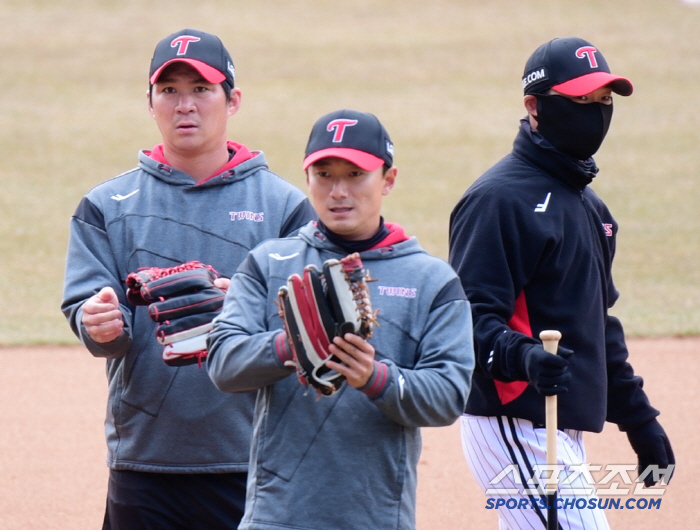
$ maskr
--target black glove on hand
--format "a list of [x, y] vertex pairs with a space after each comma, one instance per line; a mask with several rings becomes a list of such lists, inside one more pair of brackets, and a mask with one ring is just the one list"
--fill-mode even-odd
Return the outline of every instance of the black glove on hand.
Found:
[[569, 359], [573, 354], [572, 350], [559, 346], [556, 355], [546, 352], [541, 345], [534, 345], [526, 354], [524, 360], [524, 369], [528, 380], [540, 394], [547, 396], [556, 395], [568, 392], [568, 384], [571, 378], [571, 375], [568, 369], [569, 363]]
[[[640, 425], [621, 427], [626, 433], [632, 448], [638, 456], [638, 472], [641, 476], [649, 465], [655, 465], [662, 469], [666, 468], [670, 465], [675, 466], [675, 458], [668, 438], [663, 428], [657, 420], [657, 418]], [[651, 487], [659, 481], [660, 477], [652, 471], [644, 477], [644, 486]], [[666, 483], [670, 482], [674, 470], [666, 477]]]

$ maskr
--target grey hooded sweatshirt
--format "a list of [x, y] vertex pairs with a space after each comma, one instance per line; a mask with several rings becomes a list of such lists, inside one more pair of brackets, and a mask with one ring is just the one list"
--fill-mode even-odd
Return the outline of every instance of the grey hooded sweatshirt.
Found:
[[474, 361], [470, 307], [454, 270], [445, 262], [424, 252], [415, 238], [407, 238], [400, 226], [387, 223], [391, 235], [373, 248], [360, 253], [364, 266], [376, 280], [369, 283], [370, 295], [379, 323], [369, 341], [376, 350], [374, 374], [363, 388], [358, 390], [345, 383], [335, 395], [318, 398], [316, 392], [301, 385], [293, 369], [285, 365], [279, 348], [285, 334], [276, 303], [278, 290], [292, 273], [300, 273], [308, 263], [320, 267], [326, 259], [342, 257], [347, 253], [329, 242], [312, 221], [294, 237], [267, 241], [254, 249], [235, 274], [222, 311], [209, 338], [208, 372], [217, 386], [227, 392], [247, 392], [258, 389], [245, 514], [239, 529], [278, 530], [340, 529], [351, 530], [415, 528], [417, 465], [421, 450], [420, 427], [450, 425], [460, 416], [467, 401]]
[[[169, 166], [163, 159], [161, 147], [139, 153], [139, 166], [93, 188], [80, 202], [71, 220], [62, 309], [75, 334], [94, 356], [105, 358], [109, 392], [105, 426], [108, 449], [107, 463], [112, 469], [175, 473], [246, 472], [248, 468], [254, 393], [224, 394], [214, 387], [204, 368], [195, 365], [171, 368], [162, 361], [163, 346], [155, 340], [155, 324], [148, 316], [146, 307], [135, 307], [127, 302], [125, 280], [128, 274], [142, 267], [170, 267], [193, 259], [211, 265], [223, 276], [230, 277], [249, 251], [264, 239], [286, 236], [314, 217], [310, 204], [301, 190], [269, 171], [263, 152], [251, 152], [243, 145], [229, 142], [229, 150], [236, 154], [220, 173], [198, 183], [190, 176]], [[123, 335], [109, 343], [99, 344], [90, 339], [81, 322], [83, 302], [109, 285], [118, 293], [125, 324]]]

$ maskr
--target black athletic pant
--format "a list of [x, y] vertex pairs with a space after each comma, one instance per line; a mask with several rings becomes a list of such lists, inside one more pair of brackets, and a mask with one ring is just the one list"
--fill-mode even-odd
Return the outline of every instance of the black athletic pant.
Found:
[[243, 516], [247, 473], [199, 474], [173, 474], [110, 470], [106, 509], [103, 530], [235, 530]]

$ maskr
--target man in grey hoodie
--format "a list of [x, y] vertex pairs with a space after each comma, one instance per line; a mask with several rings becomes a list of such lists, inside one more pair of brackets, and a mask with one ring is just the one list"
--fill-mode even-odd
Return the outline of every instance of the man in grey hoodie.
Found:
[[[196, 365], [171, 367], [162, 360], [163, 347], [155, 338], [155, 327], [144, 306], [133, 307], [125, 296], [126, 275], [143, 267], [171, 267], [194, 259], [212, 266], [224, 277], [230, 277], [250, 250], [266, 238], [287, 236], [315, 216], [303, 192], [270, 171], [263, 153], [227, 139], [227, 119], [239, 110], [242, 90], [234, 86], [235, 74], [232, 59], [218, 36], [187, 28], [162, 39], [155, 49], [150, 68], [148, 107], [162, 135], [162, 143], [139, 153], [139, 166], [93, 188], [80, 202], [71, 220], [62, 309], [75, 334], [93, 356], [106, 359], [109, 394], [105, 425], [110, 473], [104, 528], [136, 530], [158, 528], [198, 529], [207, 528], [235, 529], [242, 515], [248, 466], [254, 393], [224, 394], [215, 388], [205, 371]], [[227, 288], [229, 280], [221, 278], [218, 285]]]
[[[376, 529], [409, 530], [415, 528], [417, 464], [421, 449], [420, 427], [449, 425], [459, 417], [467, 399], [474, 362], [470, 308], [455, 272], [446, 262], [428, 254], [400, 225], [383, 221], [381, 214], [382, 198], [391, 192], [397, 177], [390, 137], [375, 115], [343, 109], [321, 117], [311, 131], [304, 162], [309, 195], [319, 217], [291, 238], [269, 240], [252, 251], [233, 277], [221, 314], [216, 319], [209, 340], [208, 372], [219, 389], [234, 393], [258, 390], [245, 515], [239, 529], [275, 530]], [[379, 324], [369, 341], [352, 334], [336, 337], [329, 350], [341, 362], [328, 362], [326, 366], [343, 374], [347, 380], [335, 394], [323, 398], [299, 383], [276, 304], [279, 287], [310, 263], [320, 267], [324, 261], [357, 252], [375, 280], [367, 284]]]

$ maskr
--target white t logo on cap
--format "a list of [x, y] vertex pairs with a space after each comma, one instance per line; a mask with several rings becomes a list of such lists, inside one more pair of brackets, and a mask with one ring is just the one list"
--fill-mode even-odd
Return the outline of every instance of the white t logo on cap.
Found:
[[575, 54], [577, 58], [581, 59], [586, 58], [588, 59], [591, 68], [597, 68], [598, 64], [595, 55], [597, 52], [597, 48], [590, 46], [585, 46], [576, 50]]
[[334, 131], [332, 142], [334, 143], [338, 143], [342, 142], [346, 127], [355, 126], [358, 122], [357, 120], [345, 119], [337, 119], [330, 122], [327, 126], [327, 131], [332, 132]]
[[171, 42], [170, 46], [173, 48], [178, 47], [177, 56], [186, 55], [188, 47], [190, 43], [202, 40], [198, 37], [185, 35], [176, 38]]

